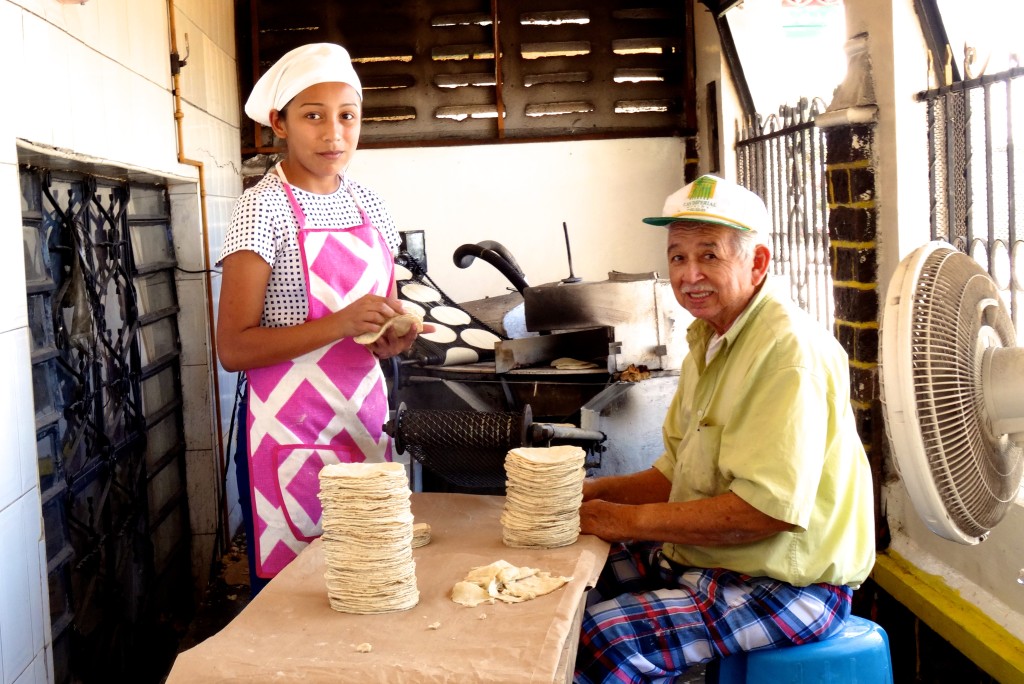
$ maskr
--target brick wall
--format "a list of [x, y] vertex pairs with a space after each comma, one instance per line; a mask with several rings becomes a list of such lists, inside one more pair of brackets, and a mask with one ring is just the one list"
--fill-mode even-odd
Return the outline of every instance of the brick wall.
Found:
[[881, 476], [886, 444], [881, 410], [879, 376], [879, 333], [880, 307], [877, 277], [877, 211], [873, 162], [874, 128], [873, 123], [831, 127], [826, 130], [826, 176], [828, 188], [830, 255], [834, 285], [835, 311], [834, 333], [849, 355], [851, 379], [851, 398], [860, 434], [871, 464], [875, 486], [876, 517], [880, 547], [886, 546], [888, 537], [885, 527], [885, 517], [879, 509]]

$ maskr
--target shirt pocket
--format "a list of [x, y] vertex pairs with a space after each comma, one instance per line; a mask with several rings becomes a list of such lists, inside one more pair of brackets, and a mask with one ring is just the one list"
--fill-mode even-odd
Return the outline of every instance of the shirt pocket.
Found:
[[713, 496], [727, 491], [727, 481], [723, 478], [719, 469], [719, 455], [723, 430], [722, 426], [702, 425], [696, 429], [696, 439], [691, 440], [684, 453], [679, 455], [682, 466], [680, 472], [688, 484], [690, 489], [705, 496]]

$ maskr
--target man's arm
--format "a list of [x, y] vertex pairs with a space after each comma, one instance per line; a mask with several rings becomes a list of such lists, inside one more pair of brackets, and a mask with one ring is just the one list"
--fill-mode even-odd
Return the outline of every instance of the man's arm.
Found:
[[622, 504], [637, 504], [667, 502], [671, 489], [671, 482], [658, 470], [652, 467], [644, 471], [625, 475], [588, 478], [583, 482], [583, 500], [597, 499]]
[[598, 536], [608, 541], [645, 540], [707, 546], [731, 545], [754, 542], [793, 529], [793, 525], [768, 516], [752, 506], [733, 493], [729, 492], [718, 496], [688, 502], [627, 504], [594, 499], [584, 501], [580, 509], [581, 532]]

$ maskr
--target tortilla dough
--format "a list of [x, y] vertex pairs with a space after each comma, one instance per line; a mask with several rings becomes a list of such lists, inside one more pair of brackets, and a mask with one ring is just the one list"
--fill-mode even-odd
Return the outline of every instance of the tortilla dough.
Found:
[[492, 603], [496, 600], [509, 603], [516, 603], [532, 599], [552, 592], [572, 580], [572, 577], [554, 576], [547, 572], [528, 567], [517, 567], [503, 560], [499, 560], [489, 565], [473, 568], [462, 581], [455, 584], [451, 596], [453, 602], [473, 608], [483, 602]]
[[561, 357], [550, 362], [551, 366], [559, 370], [575, 370], [594, 369], [599, 368], [598, 364], [592, 362], [566, 357]]
[[429, 543], [431, 539], [431, 526], [427, 523], [414, 523], [413, 528], [413, 534], [411, 544], [412, 548], [417, 548], [425, 545]]
[[396, 281], [401, 281], [408, 280], [412, 279], [413, 275], [411, 271], [403, 265], [399, 264], [395, 264], [394, 277]]
[[430, 309], [430, 315], [438, 321], [444, 324], [452, 326], [467, 325], [471, 323], [471, 317], [464, 311], [454, 307], [446, 306], [436, 306]]
[[446, 353], [444, 365], [452, 365], [471, 364], [479, 361], [479, 354], [474, 350], [464, 347], [451, 347], [446, 350]]
[[405, 313], [393, 317], [386, 321], [378, 331], [374, 332], [364, 333], [353, 338], [357, 343], [365, 345], [371, 344], [384, 335], [389, 328], [393, 328], [396, 335], [400, 337], [406, 335], [414, 326], [418, 333], [423, 327], [422, 318], [413, 313]]
[[433, 302], [441, 300], [441, 296], [435, 289], [419, 283], [413, 282], [401, 287], [401, 292], [405, 297], [418, 302]]
[[421, 335], [424, 339], [429, 340], [438, 344], [447, 344], [456, 340], [457, 337], [455, 331], [449, 327], [439, 324], [434, 324], [434, 330], [435, 331]]
[[426, 314], [425, 309], [418, 304], [404, 299], [400, 299], [403, 309], [403, 313], [410, 313], [418, 315], [421, 318], [425, 318]]
[[475, 328], [469, 328], [460, 333], [462, 340], [473, 347], [490, 350], [494, 348], [495, 344], [500, 341], [499, 337], [488, 331]]

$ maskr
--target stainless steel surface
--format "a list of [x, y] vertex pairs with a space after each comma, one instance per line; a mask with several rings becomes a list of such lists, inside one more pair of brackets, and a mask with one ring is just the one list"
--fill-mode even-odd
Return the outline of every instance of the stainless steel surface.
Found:
[[[549, 364], [553, 360], [563, 357], [598, 363], [599, 367], [606, 365], [614, 337], [612, 329], [602, 327], [499, 341], [495, 346], [495, 372], [502, 373], [525, 367], [531, 367], [548, 372], [558, 372]], [[605, 372], [610, 369], [602, 368]]]
[[569, 331], [601, 327], [614, 329], [606, 363], [610, 372], [620, 372], [632, 365], [643, 365], [650, 369], [678, 369], [686, 350], [685, 332], [692, 318], [675, 300], [669, 281], [658, 277], [655, 273], [633, 274], [611, 273], [608, 280], [595, 282], [559, 283], [530, 287], [523, 290], [526, 329], [533, 332]]

